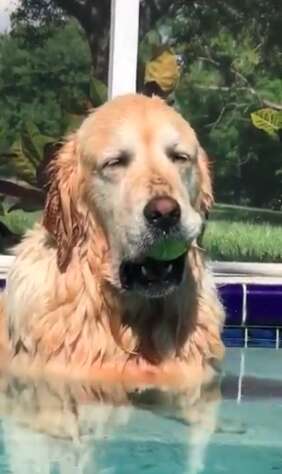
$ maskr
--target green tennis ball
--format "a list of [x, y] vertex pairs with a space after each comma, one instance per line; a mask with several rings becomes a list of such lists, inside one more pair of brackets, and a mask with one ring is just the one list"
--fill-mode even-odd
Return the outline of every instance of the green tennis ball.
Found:
[[165, 261], [175, 260], [177, 258], [186, 253], [188, 246], [186, 241], [180, 240], [164, 240], [151, 247], [149, 251], [148, 256], [156, 260]]

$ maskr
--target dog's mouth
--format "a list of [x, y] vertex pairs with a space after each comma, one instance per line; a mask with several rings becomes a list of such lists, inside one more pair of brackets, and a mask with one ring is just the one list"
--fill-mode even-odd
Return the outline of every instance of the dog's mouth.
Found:
[[140, 261], [123, 261], [120, 267], [120, 280], [123, 289], [129, 291], [136, 291], [150, 297], [163, 297], [175, 290], [181, 283], [183, 279], [185, 266], [186, 254], [184, 254], [177, 258], [169, 261], [162, 261], [147, 257]]

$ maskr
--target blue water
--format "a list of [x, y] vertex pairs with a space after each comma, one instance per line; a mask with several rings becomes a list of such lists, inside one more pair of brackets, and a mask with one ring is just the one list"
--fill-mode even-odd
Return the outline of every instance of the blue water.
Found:
[[269, 349], [249, 349], [245, 352], [235, 348], [228, 351], [224, 368], [224, 377], [220, 387], [215, 385], [204, 392], [201, 397], [185, 400], [176, 394], [160, 393], [152, 389], [143, 394], [125, 393], [122, 387], [90, 387], [78, 385], [68, 387], [44, 383], [35, 385], [23, 380], [0, 378], [0, 473], [27, 474], [142, 474], [192, 474], [239, 473], [268, 474], [282, 471], [282, 352]]

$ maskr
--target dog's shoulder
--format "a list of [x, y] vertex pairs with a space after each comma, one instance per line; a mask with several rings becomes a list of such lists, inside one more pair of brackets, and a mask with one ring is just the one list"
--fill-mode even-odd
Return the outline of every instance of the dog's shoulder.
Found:
[[22, 240], [13, 250], [15, 258], [8, 273], [6, 283], [6, 288], [3, 297], [4, 310], [8, 319], [16, 319], [19, 321], [26, 312], [31, 313], [35, 307], [40, 307], [44, 300], [50, 286], [54, 284], [55, 272], [57, 271], [56, 258], [56, 250], [47, 233], [41, 223], [37, 223], [32, 230], [28, 230]]

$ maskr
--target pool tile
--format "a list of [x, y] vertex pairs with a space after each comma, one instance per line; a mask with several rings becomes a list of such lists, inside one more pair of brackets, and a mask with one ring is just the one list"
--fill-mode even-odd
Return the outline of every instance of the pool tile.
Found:
[[276, 346], [276, 340], [277, 332], [275, 328], [250, 328], [252, 329], [248, 329], [248, 333], [247, 344], [248, 347], [254, 347], [275, 348]]
[[259, 348], [249, 348], [244, 350], [244, 356], [245, 362], [244, 373], [252, 377], [268, 379], [277, 380], [281, 381], [281, 364], [282, 350], [271, 349], [264, 351]]
[[225, 327], [222, 335], [223, 341], [226, 347], [244, 347], [245, 337], [245, 332], [244, 328]]
[[282, 329], [279, 329], [279, 348], [282, 348]]
[[242, 355], [242, 351], [244, 351], [244, 348], [240, 349], [239, 349], [235, 347], [228, 349], [225, 354], [224, 360], [224, 364], [225, 372], [226, 370], [229, 374], [233, 374], [239, 373], [240, 369], [241, 359]]
[[243, 301], [243, 286], [240, 284], [227, 284], [219, 287], [219, 291], [221, 298], [223, 304], [226, 310], [226, 325], [242, 325]]
[[282, 326], [282, 285], [257, 285], [253, 284], [251, 285], [247, 285], [247, 307], [246, 326]]

